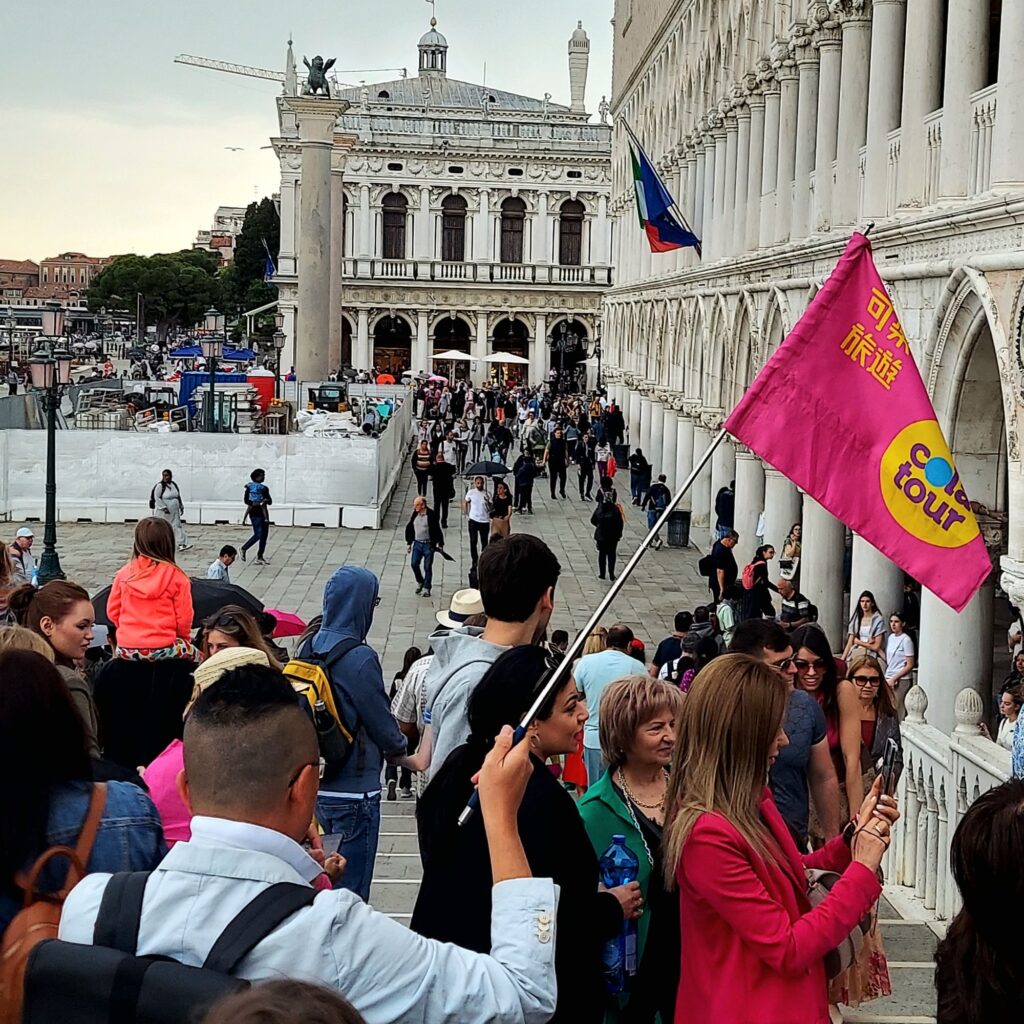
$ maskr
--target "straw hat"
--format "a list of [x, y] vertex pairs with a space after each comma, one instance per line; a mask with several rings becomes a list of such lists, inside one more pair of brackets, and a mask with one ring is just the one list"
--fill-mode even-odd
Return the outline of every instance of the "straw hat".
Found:
[[452, 628], [460, 628], [470, 616], [485, 613], [479, 589], [467, 588], [456, 592], [452, 597], [448, 612], [436, 612], [436, 619], [440, 625]]
[[222, 677], [227, 671], [246, 665], [255, 665], [270, 666], [269, 658], [264, 651], [243, 647], [234, 647], [221, 650], [201, 663], [193, 672], [194, 686], [192, 695], [184, 713], [186, 717], [201, 693]]

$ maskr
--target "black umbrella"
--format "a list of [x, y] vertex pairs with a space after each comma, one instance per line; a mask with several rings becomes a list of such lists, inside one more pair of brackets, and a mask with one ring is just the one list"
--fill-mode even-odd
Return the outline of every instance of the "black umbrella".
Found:
[[511, 471], [507, 466], [500, 462], [492, 461], [480, 461], [465, 470], [463, 476], [467, 478], [476, 476], [493, 477], [499, 477], [509, 474]]
[[[264, 609], [264, 604], [242, 587], [229, 583], [201, 578], [191, 578], [191, 593], [193, 605], [193, 628], [200, 626], [205, 619], [219, 611], [226, 605], [238, 606], [254, 615], [259, 615]], [[107, 586], [92, 599], [97, 624], [113, 626], [107, 615], [107, 603], [111, 588]]]

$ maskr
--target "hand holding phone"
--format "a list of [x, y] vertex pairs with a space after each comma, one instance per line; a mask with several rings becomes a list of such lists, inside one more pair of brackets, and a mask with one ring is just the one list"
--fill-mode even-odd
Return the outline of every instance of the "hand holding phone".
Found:
[[899, 751], [898, 744], [890, 737], [886, 742], [883, 754], [881, 772], [882, 780], [882, 791], [889, 796], [895, 795], [896, 783], [896, 763]]

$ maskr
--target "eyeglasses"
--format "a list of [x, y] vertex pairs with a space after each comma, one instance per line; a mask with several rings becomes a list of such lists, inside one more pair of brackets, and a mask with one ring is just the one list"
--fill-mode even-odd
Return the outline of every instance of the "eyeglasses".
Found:
[[382, 598], [378, 595], [374, 600], [374, 607], [378, 607], [381, 602]]
[[299, 766], [288, 782], [289, 789], [295, 785], [305, 768], [313, 766], [318, 767], [318, 778], [322, 780], [323, 778], [326, 763], [324, 758], [320, 757], [316, 761], [306, 762]]
[[817, 659], [810, 661], [798, 658], [793, 660], [793, 663], [798, 670], [803, 671], [812, 668], [816, 670], [824, 670], [827, 663], [821, 659]]
[[769, 662], [769, 667], [773, 668], [781, 672], [787, 672], [795, 663], [793, 657], [789, 657], [777, 662]]
[[873, 676], [855, 675], [852, 678], [855, 683], [860, 686], [876, 686], [881, 684], [881, 677]]

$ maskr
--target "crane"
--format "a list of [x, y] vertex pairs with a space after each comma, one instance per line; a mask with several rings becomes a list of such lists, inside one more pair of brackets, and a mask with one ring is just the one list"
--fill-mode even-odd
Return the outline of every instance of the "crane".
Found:
[[[178, 54], [174, 59], [174, 63], [204, 68], [232, 74], [284, 83], [286, 79], [285, 73], [256, 67], [187, 54]], [[403, 79], [409, 76], [406, 68], [377, 68], [375, 69], [346, 69], [343, 74], [368, 74], [382, 72], [400, 72]]]

